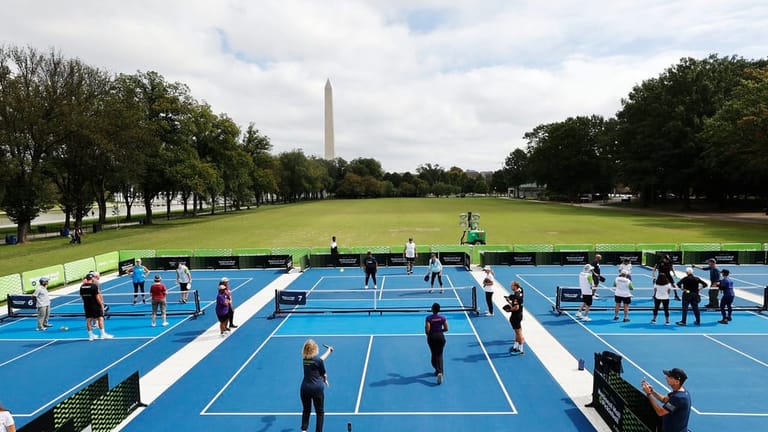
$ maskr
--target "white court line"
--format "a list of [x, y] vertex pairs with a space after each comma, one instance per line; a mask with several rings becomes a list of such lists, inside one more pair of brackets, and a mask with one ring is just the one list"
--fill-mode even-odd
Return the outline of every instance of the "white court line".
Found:
[[50, 345], [58, 341], [58, 339], [54, 339], [49, 342], [34, 349], [28, 351], [15, 357], [8, 360], [6, 362], [0, 363], [0, 367], [4, 366], [15, 361], [33, 353]]
[[[330, 412], [326, 411], [324, 416], [416, 416], [420, 415], [435, 416], [449, 416], [486, 415], [513, 415], [517, 413], [506, 411], [478, 411], [474, 412], [460, 411], [452, 411], [440, 412], [432, 411], [426, 412], [416, 411], [402, 412], [388, 411], [378, 412], [374, 411], [364, 412]], [[214, 413], [207, 413], [204, 415], [215, 416], [301, 416], [302, 412], [218, 412]]]
[[[288, 334], [274, 335], [273, 338], [301, 338], [342, 337], [359, 337], [372, 336], [368, 334], [318, 334], [315, 333], [311, 334]], [[376, 337], [425, 337], [424, 332], [419, 333], [397, 334], [375, 334]], [[463, 336], [473, 336], [475, 333], [457, 333], [451, 332], [450, 335]]]
[[364, 388], [365, 381], [367, 374], [367, 370], [370, 359], [370, 355], [372, 347], [374, 335], [370, 335], [368, 345], [364, 362], [363, 370], [361, 376], [355, 408], [354, 412], [358, 414]]
[[[595, 333], [601, 336], [618, 336], [627, 337], [638, 336], [671, 337], [696, 336], [707, 336], [713, 333], [700, 332], [702, 333], [695, 332], [670, 334], [662, 333], [622, 333], [624, 332], [612, 333], [603, 332], [599, 333]], [[768, 333], [715, 333], [716, 336], [768, 336]]]
[[762, 361], [756, 358], [721, 341], [720, 341], [709, 335], [702, 335], [706, 338], [714, 342], [747, 358], [763, 366], [768, 368], [768, 363]]

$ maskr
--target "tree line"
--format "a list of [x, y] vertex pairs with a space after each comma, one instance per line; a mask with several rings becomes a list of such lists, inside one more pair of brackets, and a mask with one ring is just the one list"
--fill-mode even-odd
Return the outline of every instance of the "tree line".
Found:
[[734, 199], [757, 198], [763, 203], [768, 196], [765, 186], [768, 179], [768, 61], [711, 55], [703, 59], [684, 58], [655, 77], [636, 85], [621, 102], [622, 106], [615, 117], [607, 118], [597, 115], [570, 117], [562, 121], [539, 125], [524, 135], [528, 147], [511, 152], [505, 161], [503, 175], [507, 183], [515, 187], [531, 181], [546, 186], [546, 194], [553, 199], [573, 200], [584, 194], [612, 192], [618, 185], [624, 185], [639, 196], [645, 206], [672, 199], [679, 200], [687, 207], [692, 198], [705, 199], [725, 207]]
[[99, 223], [104, 224], [109, 212], [108, 205], [119, 199], [127, 209], [126, 219], [131, 220], [131, 210], [135, 204], [144, 207], [144, 223], [153, 224], [153, 203], [162, 199], [168, 216], [173, 202], [181, 202], [185, 214], [196, 215], [207, 207], [212, 214], [222, 204], [224, 211], [271, 202], [290, 202], [334, 196], [344, 198], [443, 195], [455, 193], [486, 193], [489, 188], [483, 176], [453, 167], [447, 174], [440, 166], [422, 165], [416, 175], [385, 172], [375, 159], [359, 158], [348, 162], [341, 158], [328, 161], [294, 150], [273, 155], [271, 141], [251, 123], [243, 129], [224, 113], [217, 114], [210, 105], [195, 99], [185, 84], [166, 80], [161, 74], [152, 71], [129, 74], [113, 74], [77, 59], [67, 58], [54, 49], [43, 51], [30, 47], [0, 46], [0, 167], [0, 206], [17, 226], [18, 242], [26, 242], [32, 220], [57, 205], [64, 211], [66, 228], [82, 226], [82, 219], [96, 208]]
[[524, 135], [528, 147], [510, 152], [498, 171], [486, 174], [424, 163], [413, 173], [385, 172], [377, 160], [368, 158], [326, 160], [305, 154], [299, 149], [272, 155], [271, 140], [252, 123], [243, 128], [224, 113], [215, 113], [211, 106], [194, 98], [186, 84], [169, 81], [154, 71], [115, 75], [53, 50], [42, 51], [29, 47], [0, 46], [0, 167], [0, 206], [17, 226], [18, 240], [25, 243], [34, 218], [57, 205], [65, 212], [65, 227], [81, 226], [83, 218], [97, 207], [98, 223], [105, 224], [109, 204], [119, 199], [126, 208], [129, 221], [133, 205], [143, 206], [147, 225], [153, 222], [153, 203], [161, 199], [169, 216], [172, 202], [181, 202], [185, 214], [196, 215], [203, 211], [239, 209], [245, 206], [330, 197], [353, 198], [501, 193], [529, 182], [544, 185], [548, 199], [572, 200], [585, 193], [608, 193], [621, 184], [638, 193], [646, 205], [672, 197], [686, 201], [695, 196], [725, 202], [737, 196], [767, 197], [763, 186], [768, 178], [768, 63], [735, 57], [685, 58], [659, 75], [636, 85], [622, 102], [622, 107], [613, 119], [596, 115], [571, 117], [559, 122], [539, 125]]

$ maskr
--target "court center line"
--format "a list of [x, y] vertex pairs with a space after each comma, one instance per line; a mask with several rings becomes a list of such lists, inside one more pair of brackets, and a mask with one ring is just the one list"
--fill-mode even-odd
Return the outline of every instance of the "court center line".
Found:
[[718, 344], [739, 354], [765, 367], [768, 367], [768, 363], [766, 363], [756, 358], [721, 341], [720, 341], [709, 335], [702, 335], [706, 338]]
[[4, 366], [29, 355], [54, 343], [55, 343], [59, 340], [58, 339], [54, 339], [49, 342], [34, 349], [28, 351], [15, 357], [8, 360], [6, 362], [0, 363], [0, 367]]
[[[459, 411], [455, 411], [437, 412], [433, 411], [425, 412], [416, 411], [410, 412], [396, 412], [392, 411], [386, 412], [377, 412], [373, 411], [363, 412], [331, 412], [326, 411], [325, 416], [418, 416], [442, 416], [493, 415], [515, 415], [516, 413], [508, 411], [479, 411], [475, 412]], [[301, 416], [302, 412], [208, 412], [201, 415], [214, 416]], [[314, 412], [311, 416], [315, 416]]]
[[367, 374], [367, 368], [369, 363], [370, 357], [374, 336], [370, 335], [365, 359], [362, 373], [354, 412], [358, 414], [365, 382]]
[[[472, 330], [473, 334], [479, 345], [497, 381], [502, 392], [514, 414], [517, 414], [518, 412], [502, 380], [499, 375], [497, 370], [490, 356], [469, 315], [465, 310], [464, 315], [469, 325]], [[462, 307], [464, 307], [463, 303], [457, 292], [454, 290], [454, 294]], [[476, 279], [483, 276], [473, 275]]]

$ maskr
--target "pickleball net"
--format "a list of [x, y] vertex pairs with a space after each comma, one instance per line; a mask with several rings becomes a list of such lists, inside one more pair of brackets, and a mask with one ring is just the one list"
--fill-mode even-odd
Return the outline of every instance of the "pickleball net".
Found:
[[441, 312], [478, 312], [476, 286], [462, 286], [431, 289], [418, 288], [325, 290], [315, 289], [307, 291], [285, 290], [275, 290], [275, 311], [272, 317], [283, 314], [355, 313], [416, 312], [422, 313], [430, 311], [433, 303], [439, 303], [441, 307]]
[[[131, 293], [101, 293], [105, 306], [105, 317], [120, 316], [150, 316], [152, 311], [152, 301], [149, 293], [135, 295]], [[166, 315], [199, 315], [203, 313], [200, 302], [199, 292], [195, 289], [185, 291], [168, 291], [166, 297]], [[67, 294], [57, 295], [51, 292], [50, 297], [51, 303], [50, 316], [55, 317], [69, 317], [84, 316], [83, 301], [79, 294]], [[7, 318], [37, 317], [37, 305], [33, 295], [8, 295], [7, 305], [8, 309]]]
[[[732, 306], [733, 310], [758, 311], [768, 311], [768, 287], [756, 286], [734, 286], [735, 296]], [[577, 311], [582, 301], [580, 287], [558, 286], [556, 290], [556, 298], [553, 310], [558, 312], [563, 311]], [[653, 288], [647, 287], [633, 289], [630, 310], [654, 310]], [[597, 296], [593, 298], [593, 303], [590, 310], [613, 310], [615, 306], [615, 293], [613, 288], [601, 286], [596, 290]], [[669, 309], [678, 311], [682, 309], [682, 301], [675, 300], [675, 289], [682, 300], [683, 290], [675, 287], [670, 294]], [[699, 309], [705, 310], [709, 300], [709, 288], [705, 288], [700, 291]], [[718, 293], [718, 299], [722, 299], [722, 293]]]

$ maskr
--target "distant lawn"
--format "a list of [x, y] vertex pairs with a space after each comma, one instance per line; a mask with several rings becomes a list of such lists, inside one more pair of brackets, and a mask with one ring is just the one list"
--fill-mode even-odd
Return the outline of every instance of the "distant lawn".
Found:
[[222, 248], [258, 247], [263, 248], [298, 246], [311, 247], [326, 247], [332, 235], [336, 235], [340, 246], [390, 246], [404, 244], [411, 235], [419, 245], [458, 244], [462, 233], [459, 223], [459, 214], [469, 211], [481, 214], [480, 227], [487, 231], [488, 244], [636, 243], [768, 242], [767, 225], [676, 217], [556, 204], [489, 198], [439, 198], [403, 199], [330, 200], [283, 205], [273, 205], [238, 212], [165, 221], [159, 213], [155, 215], [155, 225], [131, 227], [84, 235], [83, 245], [69, 245], [66, 238], [37, 239], [29, 245], [0, 246], [0, 276], [71, 261], [121, 249]]

